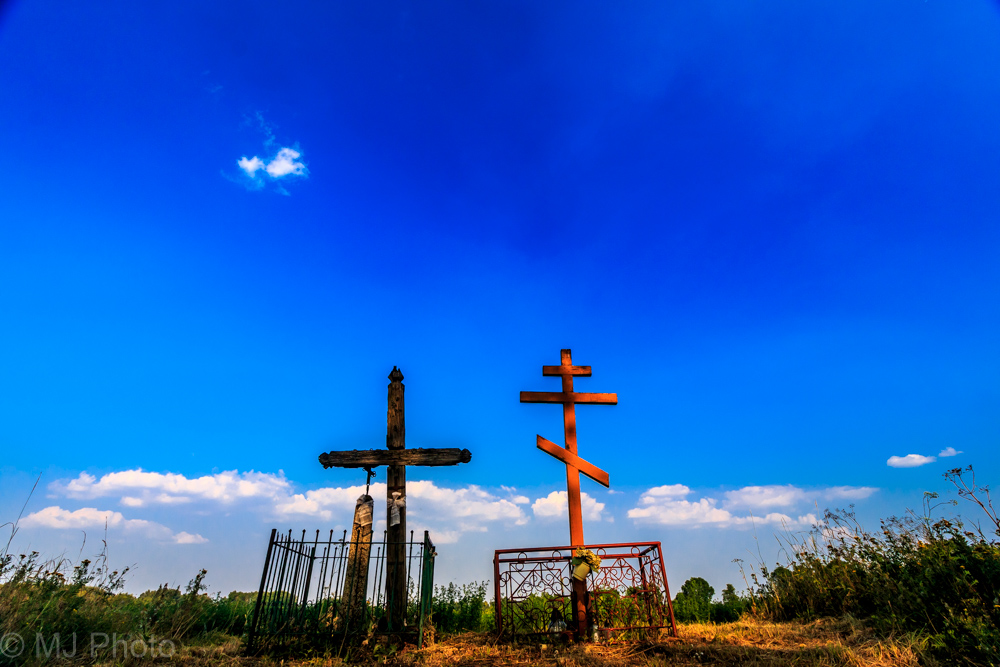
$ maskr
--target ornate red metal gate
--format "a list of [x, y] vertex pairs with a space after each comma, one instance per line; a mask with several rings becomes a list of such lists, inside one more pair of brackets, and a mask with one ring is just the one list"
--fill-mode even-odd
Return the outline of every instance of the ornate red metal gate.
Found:
[[[646, 638], [653, 632], [668, 628], [671, 637], [677, 634], [660, 542], [591, 545], [587, 547], [601, 558], [601, 568], [586, 579], [587, 632], [600, 639], [629, 639]], [[494, 598], [497, 632], [503, 635], [557, 635], [566, 630], [577, 601], [572, 581], [571, 564], [575, 547], [552, 547], [496, 550], [494, 561]]]

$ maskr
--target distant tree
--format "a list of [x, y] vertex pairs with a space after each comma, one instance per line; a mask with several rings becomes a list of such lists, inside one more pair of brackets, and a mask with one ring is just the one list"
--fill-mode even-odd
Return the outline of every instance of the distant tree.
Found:
[[674, 601], [674, 610], [676, 618], [683, 622], [707, 622], [711, 620], [712, 612], [714, 589], [704, 578], [694, 577], [686, 581], [682, 586]]
[[721, 623], [737, 621], [749, 606], [749, 600], [740, 596], [732, 584], [727, 584], [721, 595], [722, 599], [722, 603], [713, 603], [711, 615], [713, 622]]

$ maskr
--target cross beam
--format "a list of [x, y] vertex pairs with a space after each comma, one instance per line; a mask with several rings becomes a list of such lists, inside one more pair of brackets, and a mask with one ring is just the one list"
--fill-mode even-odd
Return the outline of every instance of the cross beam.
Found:
[[565, 449], [538, 435], [537, 438], [537, 448], [560, 460], [568, 466], [576, 469], [598, 483], [606, 487], [610, 486], [608, 473], [600, 469], [581, 458], [576, 454]]
[[390, 465], [415, 466], [448, 466], [471, 462], [471, 453], [468, 449], [450, 448], [436, 448], [432, 449], [419, 448], [415, 449], [391, 450], [366, 450], [334, 451], [319, 455], [319, 462], [327, 469], [335, 467], [346, 468], [371, 468]]

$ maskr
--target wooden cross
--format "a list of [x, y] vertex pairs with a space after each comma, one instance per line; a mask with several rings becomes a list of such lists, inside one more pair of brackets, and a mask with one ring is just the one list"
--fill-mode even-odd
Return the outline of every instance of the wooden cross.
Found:
[[407, 597], [406, 565], [405, 476], [406, 466], [443, 466], [467, 463], [472, 459], [469, 449], [442, 448], [405, 450], [404, 388], [402, 372], [394, 366], [389, 375], [386, 450], [369, 450], [333, 451], [321, 454], [318, 459], [324, 468], [365, 468], [370, 472], [376, 466], [387, 465], [387, 547], [386, 590], [388, 630], [403, 630]]
[[562, 380], [562, 392], [520, 392], [520, 403], [563, 403], [565, 449], [537, 435], [537, 447], [566, 464], [571, 547], [584, 546], [579, 473], [583, 473], [600, 484], [609, 487], [609, 477], [607, 473], [578, 456], [577, 451], [575, 404], [617, 405], [617, 393], [579, 393], [573, 391], [573, 376], [591, 377], [591, 366], [572, 366], [571, 349], [562, 349], [560, 366], [543, 366], [542, 376], [560, 376]]
[[[566, 464], [568, 506], [571, 546], [580, 547], [585, 545], [583, 531], [580, 484], [580, 472], [608, 488], [610, 479], [607, 473], [578, 456], [577, 451], [575, 404], [617, 405], [617, 395], [613, 393], [579, 393], [573, 391], [573, 376], [591, 377], [591, 366], [572, 366], [571, 349], [561, 349], [561, 366], [543, 366], [542, 376], [558, 376], [562, 378], [562, 392], [520, 392], [521, 403], [559, 403], [563, 404], [565, 447], [564, 449], [537, 434], [536, 446]], [[584, 581], [571, 577], [572, 589], [570, 604], [572, 617], [570, 626], [578, 639], [583, 636], [587, 629], [588, 592]]]

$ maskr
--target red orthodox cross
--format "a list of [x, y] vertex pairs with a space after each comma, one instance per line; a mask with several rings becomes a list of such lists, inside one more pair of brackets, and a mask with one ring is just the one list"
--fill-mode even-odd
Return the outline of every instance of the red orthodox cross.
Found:
[[577, 451], [575, 404], [617, 405], [617, 393], [578, 393], [573, 391], [573, 376], [591, 377], [591, 366], [573, 366], [570, 349], [562, 349], [560, 366], [543, 366], [542, 376], [560, 376], [562, 380], [562, 392], [520, 392], [520, 403], [563, 403], [565, 439], [565, 449], [538, 435], [537, 447], [566, 464], [571, 546], [584, 546], [579, 473], [583, 473], [600, 484], [609, 487], [609, 474], [579, 457]]

